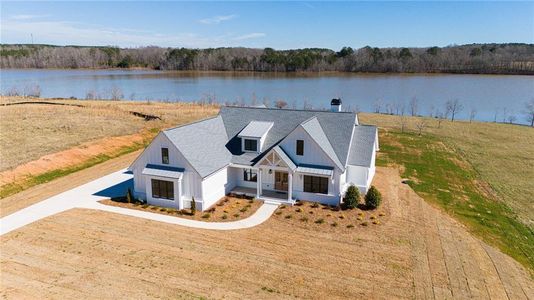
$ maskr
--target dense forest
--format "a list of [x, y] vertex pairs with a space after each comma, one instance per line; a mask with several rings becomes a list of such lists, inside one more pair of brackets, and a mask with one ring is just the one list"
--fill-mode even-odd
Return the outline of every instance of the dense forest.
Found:
[[260, 49], [244, 48], [220, 48], [198, 49], [149, 47], [133, 48], [77, 46], [29, 45], [12, 45], [2, 44], [0, 48], [0, 68], [148, 68], [162, 70], [231, 71], [260, 71], [291, 72], [310, 71], [314, 72], [325, 71], [362, 72], [453, 73], [512, 74], [534, 74], [534, 44], [473, 44], [456, 46], [420, 48], [374, 48], [369, 46], [358, 49], [345, 47], [337, 51], [327, 49], [311, 48], [291, 50], [275, 50], [271, 48]]

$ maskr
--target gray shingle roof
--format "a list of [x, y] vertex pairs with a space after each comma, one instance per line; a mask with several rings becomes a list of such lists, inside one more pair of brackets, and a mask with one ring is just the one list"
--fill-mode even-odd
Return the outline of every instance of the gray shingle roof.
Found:
[[341, 163], [336, 154], [326, 135], [323, 130], [317, 118], [315, 116], [301, 124], [302, 127], [312, 138], [325, 152], [330, 159], [332, 159], [340, 169], [344, 169], [344, 165]]
[[372, 160], [372, 156], [376, 141], [377, 130], [377, 126], [362, 125], [354, 127], [354, 134], [352, 139], [349, 157], [347, 164], [350, 165], [370, 167]]
[[226, 146], [233, 156], [232, 161], [234, 163], [245, 164], [250, 165], [255, 158], [249, 153], [242, 153], [240, 140], [237, 136], [240, 131], [252, 121], [261, 121], [274, 123], [267, 136], [263, 147], [264, 151], [267, 151], [279, 142], [304, 121], [316, 116], [339, 161], [343, 164], [347, 161], [350, 141], [354, 124], [358, 124], [356, 114], [344, 112], [314, 111], [309, 111], [285, 109], [273, 109], [242, 107], [221, 107], [220, 114], [223, 119], [229, 141]]
[[229, 164], [231, 160], [231, 154], [224, 149], [228, 139], [221, 116], [219, 116], [176, 128], [165, 130], [164, 133], [173, 143], [201, 177], [205, 177]]
[[[370, 166], [375, 139], [376, 127], [372, 126], [354, 126], [358, 124], [356, 114], [352, 113], [320, 111], [311, 111], [238, 107], [222, 107], [218, 116], [198, 122], [164, 131], [165, 135], [169, 138], [200, 176], [205, 177], [231, 163], [246, 165], [252, 165], [300, 125], [312, 136], [334, 162], [343, 169], [346, 164]], [[262, 154], [247, 152], [242, 152], [240, 139], [237, 135], [253, 121], [274, 123], [266, 136]], [[351, 143], [354, 128], [354, 134]]]

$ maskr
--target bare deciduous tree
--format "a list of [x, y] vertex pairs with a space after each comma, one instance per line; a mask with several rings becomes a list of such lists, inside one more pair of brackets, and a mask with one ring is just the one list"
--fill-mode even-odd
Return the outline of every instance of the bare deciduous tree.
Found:
[[111, 99], [114, 100], [121, 100], [124, 96], [121, 89], [117, 87], [112, 87], [111, 92]]
[[509, 115], [507, 119], [510, 124], [513, 124], [517, 119], [518, 118], [514, 115]]
[[275, 107], [279, 109], [282, 109], [286, 107], [287, 106], [287, 102], [282, 99], [279, 99], [275, 101]]
[[398, 116], [398, 121], [401, 132], [404, 133], [405, 130], [407, 125], [407, 117], [403, 114]]
[[382, 100], [381, 98], [377, 98], [374, 102], [373, 105], [375, 113], [379, 113], [381, 112], [382, 104], [383, 106]]
[[441, 124], [443, 121], [444, 120], [448, 118], [448, 117], [445, 113], [441, 112], [438, 108], [437, 110], [436, 108], [435, 117], [437, 120], [438, 124], [438, 128], [441, 128]]
[[448, 100], [446, 103], [446, 114], [451, 116], [451, 121], [454, 121], [456, 116], [459, 112], [463, 110], [463, 106], [459, 101], [458, 99], [453, 99], [455, 100]]
[[525, 104], [525, 112], [527, 122], [529, 122], [531, 127], [534, 127], [534, 99], [533, 97], [530, 101]]
[[418, 100], [414, 95], [410, 101], [409, 106], [410, 104], [410, 110], [411, 116], [417, 116], [418, 112]]
[[470, 123], [472, 123], [473, 119], [474, 120], [476, 116], [477, 110], [473, 108], [471, 108], [469, 118]]
[[418, 135], [421, 136], [422, 134], [422, 133], [427, 126], [427, 124], [426, 119], [421, 117], [422, 118], [418, 118], [415, 125], [418, 130]]

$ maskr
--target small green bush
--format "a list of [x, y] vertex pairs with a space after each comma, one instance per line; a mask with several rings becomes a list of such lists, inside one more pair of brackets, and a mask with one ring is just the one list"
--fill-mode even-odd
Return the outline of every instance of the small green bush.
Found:
[[233, 216], [236, 218], [240, 216], [240, 214], [239, 213], [235, 213]]
[[345, 207], [348, 209], [352, 209], [357, 207], [360, 197], [360, 193], [358, 188], [353, 184], [351, 184], [345, 193], [344, 202]]
[[337, 227], [338, 225], [338, 223], [336, 222], [334, 222], [332, 223], [331, 224], [332, 227]]
[[249, 209], [246, 207], [244, 207], [240, 209], [240, 212], [244, 212], [243, 213], [247, 211]]
[[288, 214], [290, 215], [286, 215], [285, 218], [287, 219], [291, 219], [292, 217], [292, 215]]
[[195, 197], [192, 197], [191, 206], [191, 215], [195, 215], [196, 211], [196, 202], [194, 198]]
[[319, 203], [315, 202], [310, 206], [313, 208], [318, 208], [319, 207]]
[[301, 218], [300, 217], [300, 221], [305, 222], [309, 221], [308, 220], [308, 217], [304, 216]]
[[353, 228], [355, 226], [353, 224], [349, 224], [345, 227], [349, 228]]
[[224, 219], [224, 220], [228, 218], [228, 217], [225, 213], [223, 216], [222, 214], [222, 219]]
[[323, 224], [324, 223], [324, 219], [320, 218], [321, 219], [318, 219], [314, 222], [317, 224]]
[[278, 215], [282, 214], [282, 211], [276, 211], [276, 213], [274, 214]]
[[211, 214], [210, 213], [206, 213], [202, 215], [202, 218], [206, 219], [210, 218]]
[[375, 209], [380, 205], [382, 198], [381, 193], [377, 190], [375, 186], [371, 186], [366, 195], [365, 196], [365, 203], [366, 207], [373, 209]]

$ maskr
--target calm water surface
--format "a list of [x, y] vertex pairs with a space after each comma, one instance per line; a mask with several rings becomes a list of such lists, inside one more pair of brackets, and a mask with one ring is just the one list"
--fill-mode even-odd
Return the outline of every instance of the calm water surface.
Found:
[[142, 101], [151, 100], [180, 101], [207, 101], [211, 99], [221, 103], [261, 103], [265, 101], [271, 104], [278, 99], [283, 99], [291, 106], [302, 108], [305, 103], [316, 109], [327, 108], [332, 97], [342, 97], [344, 108], [365, 111], [373, 111], [378, 98], [382, 104], [382, 112], [387, 106], [398, 107], [404, 104], [408, 112], [408, 104], [414, 96], [419, 100], [419, 114], [427, 114], [436, 109], [443, 110], [445, 101], [458, 98], [464, 106], [459, 118], [468, 118], [471, 109], [476, 109], [476, 119], [488, 121], [493, 121], [496, 113], [498, 121], [502, 121], [505, 114], [517, 116], [517, 122], [525, 122], [522, 114], [524, 103], [534, 97], [534, 76], [458, 75], [378, 75], [344, 74], [301, 75], [296, 74], [248, 73], [216, 73], [212, 72], [200, 73], [132, 70], [0, 70], [1, 91], [3, 95], [15, 87], [20, 93], [36, 85], [40, 85], [42, 97], [74, 97], [84, 99], [89, 91], [94, 91], [102, 98], [111, 98], [111, 90], [120, 90], [124, 98]]

